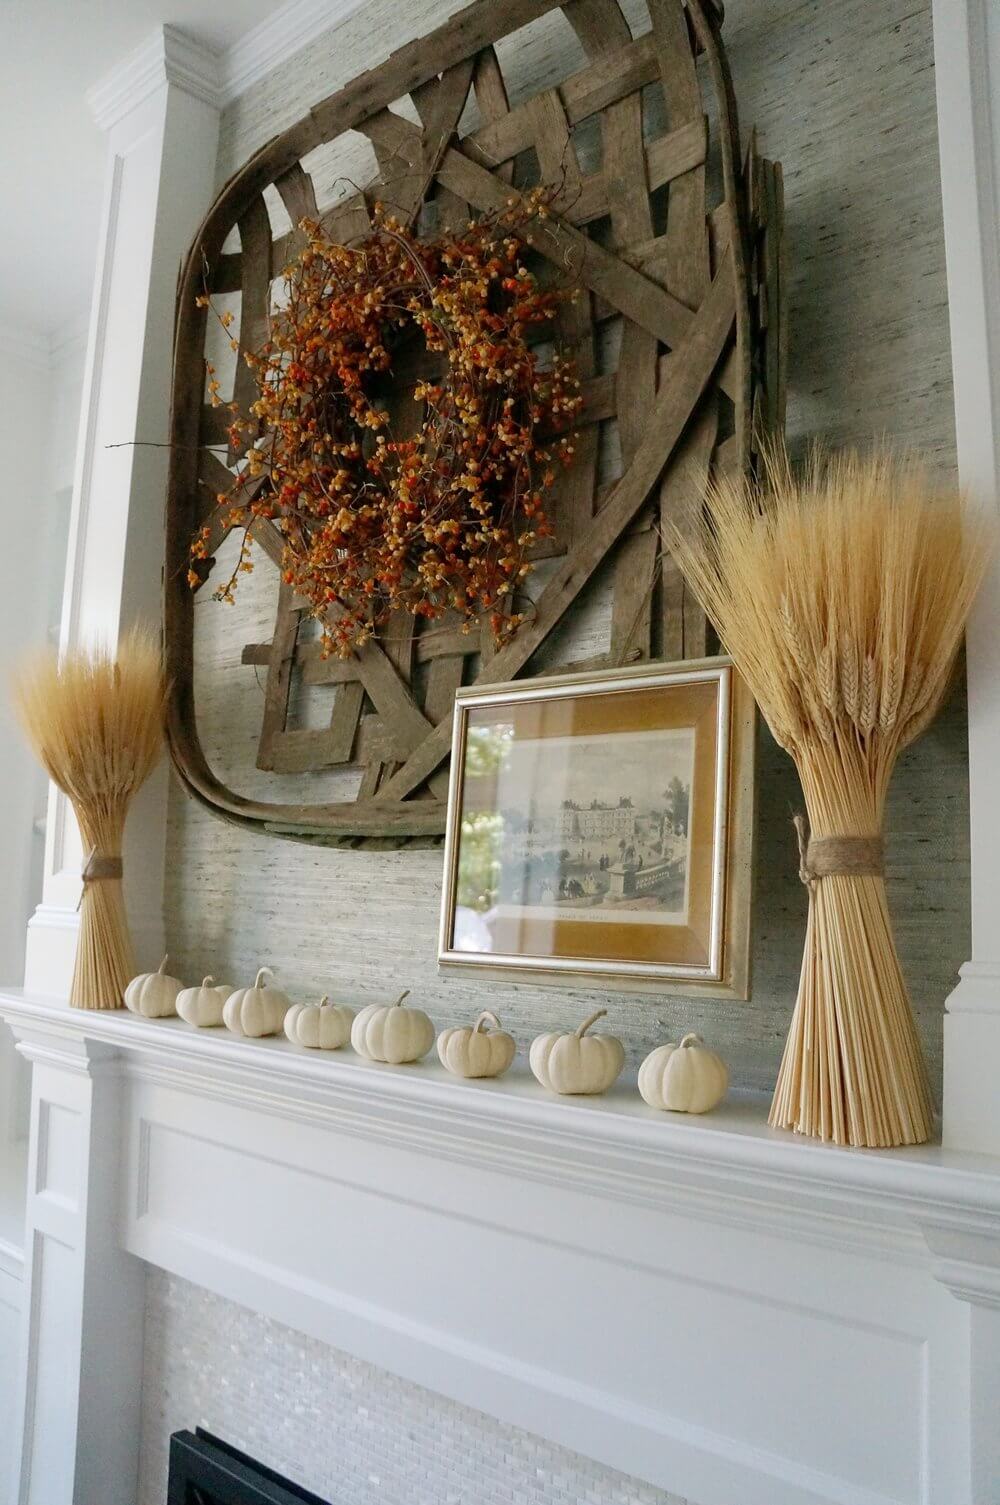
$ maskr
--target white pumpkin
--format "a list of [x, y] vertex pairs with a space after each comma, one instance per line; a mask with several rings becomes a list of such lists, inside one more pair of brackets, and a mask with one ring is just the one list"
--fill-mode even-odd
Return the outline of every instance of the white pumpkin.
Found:
[[294, 1044], [309, 1048], [331, 1050], [340, 1048], [349, 1040], [355, 1015], [351, 1009], [330, 1003], [329, 998], [324, 996], [318, 1005], [300, 1004], [291, 1005], [284, 1017], [284, 1031], [288, 1039]]
[[671, 1043], [656, 1048], [644, 1060], [637, 1075], [639, 1092], [648, 1105], [661, 1110], [703, 1114], [718, 1105], [728, 1089], [729, 1075], [727, 1066], [718, 1054], [706, 1046], [699, 1035], [691, 1033], [684, 1036], [678, 1045]]
[[369, 1060], [394, 1064], [410, 1063], [418, 1060], [424, 1056], [436, 1039], [434, 1025], [426, 1013], [402, 1006], [410, 990], [405, 990], [392, 1005], [371, 1004], [362, 1009], [354, 1020], [351, 1031], [351, 1042], [355, 1051]]
[[176, 1001], [184, 986], [183, 982], [165, 973], [168, 957], [164, 957], [157, 972], [138, 975], [129, 982], [124, 993], [125, 1006], [135, 1013], [148, 1018], [170, 1017], [176, 1014]]
[[[498, 1077], [510, 1067], [516, 1052], [516, 1042], [510, 1034], [504, 1032], [496, 1015], [487, 1009], [481, 1013], [472, 1027], [458, 1027], [446, 1029], [438, 1036], [437, 1051], [442, 1064], [455, 1075], [467, 1078]], [[490, 1032], [484, 1026], [490, 1022], [496, 1027]]]
[[625, 1052], [620, 1040], [612, 1036], [588, 1034], [590, 1027], [608, 1011], [601, 1009], [586, 1019], [574, 1033], [564, 1034], [552, 1032], [541, 1035], [532, 1042], [529, 1053], [529, 1065], [537, 1080], [549, 1090], [564, 1095], [603, 1093], [614, 1083], [624, 1067]]
[[222, 1026], [224, 1005], [233, 991], [231, 984], [216, 984], [213, 977], [207, 975], [200, 986], [184, 989], [178, 994], [176, 1002], [177, 1013], [190, 1025], [201, 1028]]
[[224, 1005], [223, 1022], [230, 1031], [239, 1036], [257, 1038], [278, 1033], [281, 1029], [285, 1015], [291, 1003], [281, 990], [265, 985], [263, 978], [272, 976], [271, 970], [265, 966], [258, 971], [253, 986], [232, 992]]

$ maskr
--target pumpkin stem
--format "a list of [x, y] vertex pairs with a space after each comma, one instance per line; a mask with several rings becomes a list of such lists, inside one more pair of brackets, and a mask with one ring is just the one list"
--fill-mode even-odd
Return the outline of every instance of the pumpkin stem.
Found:
[[580, 1025], [576, 1031], [577, 1038], [582, 1038], [592, 1025], [599, 1019], [603, 1017], [607, 1014], [607, 1009], [603, 1008], [596, 1011], [592, 1014]]
[[680, 1048], [684, 1048], [692, 1044], [704, 1044], [702, 1037], [696, 1033], [688, 1033], [680, 1040]]
[[404, 1000], [409, 996], [411, 991], [410, 989], [406, 989], [398, 997], [391, 1006], [393, 1007], [397, 1007], [403, 1004]]
[[500, 1021], [497, 1015], [489, 1010], [484, 1010], [477, 1019], [473, 1028], [474, 1033], [485, 1032], [481, 1029], [485, 1021], [490, 1021], [498, 1030], [502, 1028]]
[[204, 988], [214, 985], [214, 977], [211, 975], [204, 977], [201, 986]]
[[319, 1007], [322, 1008], [329, 1005], [330, 1001], [328, 995], [323, 995], [320, 1000]]
[[163, 974], [168, 962], [168, 955], [165, 954], [157, 970], [159, 974]]
[[262, 986], [261, 980], [265, 975], [269, 978], [273, 978], [273, 972], [271, 968], [265, 966], [260, 968], [258, 971], [253, 985], [255, 989]]

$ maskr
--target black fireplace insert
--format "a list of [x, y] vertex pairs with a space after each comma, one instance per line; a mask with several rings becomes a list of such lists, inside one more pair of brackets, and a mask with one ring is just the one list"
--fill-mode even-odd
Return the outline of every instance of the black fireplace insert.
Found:
[[173, 1434], [170, 1439], [167, 1505], [330, 1505], [318, 1496], [285, 1478], [198, 1427], [194, 1432], [186, 1430]]

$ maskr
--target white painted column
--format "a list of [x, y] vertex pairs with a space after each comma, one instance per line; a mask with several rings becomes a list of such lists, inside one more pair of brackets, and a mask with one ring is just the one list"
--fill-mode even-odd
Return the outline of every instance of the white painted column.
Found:
[[[17, 1059], [10, 1036], [5, 1029], [0, 1029], [0, 1156], [4, 1155], [18, 1138], [23, 1138], [25, 1121], [24, 1108], [25, 1089], [23, 1069], [19, 1071]], [[0, 1177], [0, 1187], [4, 1178]]]
[[[962, 483], [989, 504], [1000, 500], [1000, 85], [1000, 14], [994, 0], [934, 0], [935, 62], [959, 468]], [[960, 981], [947, 1003], [944, 1040], [944, 1141], [950, 1146], [1000, 1154], [1000, 821], [1000, 564], [997, 560], [985, 584], [967, 633], [972, 887], [972, 958], [962, 967]]]
[[1000, 1466], [1000, 1427], [996, 1424], [1000, 1409], [1000, 1249], [991, 1233], [928, 1218], [922, 1229], [932, 1257], [934, 1275], [965, 1309], [963, 1316], [962, 1387], [951, 1396], [955, 1416], [962, 1418], [964, 1436], [962, 1464], [963, 1476], [954, 1480], [954, 1497], [973, 1505], [996, 1505]]
[[47, 531], [52, 508], [48, 491], [47, 456], [51, 441], [50, 394], [53, 376], [48, 339], [43, 336], [7, 329], [0, 333], [0, 397], [6, 434], [18, 437], [5, 460], [5, 490], [21, 504], [5, 508], [5, 544], [0, 563], [0, 768], [0, 828], [4, 832], [3, 905], [0, 909], [0, 977], [18, 977], [24, 962], [25, 922], [35, 900], [33, 819], [41, 774], [18, 722], [7, 690], [10, 678], [27, 653], [36, 650], [45, 636]]
[[65, 1034], [55, 1024], [17, 1029], [18, 1048], [33, 1064], [20, 1361], [12, 1415], [15, 1505], [134, 1505], [137, 1479], [141, 1392], [144, 1266], [122, 1250], [120, 1234], [121, 1078], [117, 1053], [110, 1047]]
[[[96, 121], [107, 132], [108, 152], [102, 230], [91, 315], [71, 519], [61, 633], [62, 647], [101, 641], [114, 644], [121, 631], [137, 621], [159, 626], [166, 450], [136, 443], [167, 438], [174, 302], [179, 265], [212, 198], [218, 136], [219, 103], [216, 55], [165, 25], [89, 96]], [[49, 797], [42, 901], [28, 925], [25, 983], [36, 992], [67, 997], [76, 943], [81, 851], [72, 809], [54, 787]], [[127, 902], [139, 961], [156, 963], [163, 949], [162, 904], [166, 774], [162, 768], [142, 793], [130, 818], [125, 850]]]
[[[994, 0], [933, 0], [935, 64], [959, 470], [962, 483], [987, 504], [1000, 502], [1000, 39], [1000, 17]], [[972, 958], [962, 967], [959, 984], [948, 1000], [944, 1031], [943, 1140], [948, 1147], [1000, 1154], [1000, 791], [1000, 563], [990, 571], [970, 624], [967, 640], [972, 888]], [[968, 1414], [968, 1477], [956, 1482], [961, 1496], [976, 1505], [994, 1505], [1000, 1469], [1000, 1263], [992, 1240], [945, 1228], [925, 1229], [940, 1279], [967, 1308], [966, 1349], [968, 1391], [956, 1399]]]

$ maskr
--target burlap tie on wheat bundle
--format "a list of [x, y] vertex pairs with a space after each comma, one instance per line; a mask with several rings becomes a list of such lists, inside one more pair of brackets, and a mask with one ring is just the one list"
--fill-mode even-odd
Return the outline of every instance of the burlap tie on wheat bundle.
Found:
[[152, 637], [138, 631], [127, 634], [115, 653], [101, 649], [41, 654], [23, 669], [15, 685], [15, 701], [22, 723], [45, 770], [71, 801], [87, 855], [81, 871], [80, 927], [70, 999], [73, 1006], [90, 1009], [122, 1008], [124, 988], [135, 972], [122, 889], [122, 843], [126, 815], [132, 799], [154, 767], [162, 747], [164, 686], [159, 647]]
[[917, 465], [885, 454], [829, 456], [816, 450], [799, 478], [781, 451], [766, 457], [763, 484], [723, 477], [686, 515], [663, 524], [667, 543], [753, 693], [775, 738], [791, 754], [801, 779], [808, 820], [799, 819], [800, 874], [809, 891], [807, 931], [797, 1000], [772, 1103], [770, 1123], [840, 1144], [886, 1146], [925, 1141], [932, 1130], [932, 1106], [921, 1051], [892, 934], [883, 875], [882, 835], [887, 788], [898, 756], [931, 722], [943, 698], [973, 598], [989, 561], [996, 533], [991, 513], [972, 507], [959, 492], [935, 489]]

